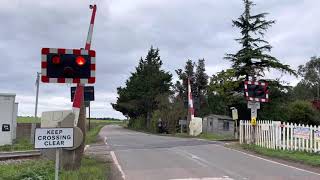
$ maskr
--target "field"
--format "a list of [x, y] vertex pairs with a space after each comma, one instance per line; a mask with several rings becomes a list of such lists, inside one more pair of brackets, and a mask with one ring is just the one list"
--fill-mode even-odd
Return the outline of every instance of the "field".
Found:
[[40, 118], [28, 117], [24, 117], [20, 116], [18, 117], [17, 118], [17, 123], [40, 123]]

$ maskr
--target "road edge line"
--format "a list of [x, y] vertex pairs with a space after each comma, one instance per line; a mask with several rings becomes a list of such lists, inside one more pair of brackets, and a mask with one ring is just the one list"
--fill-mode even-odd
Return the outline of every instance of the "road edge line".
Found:
[[114, 152], [115, 151], [110, 151], [110, 153], [114, 163], [117, 167], [120, 172], [123, 179], [125, 180], [125, 176], [124, 172], [121, 167]]
[[[121, 165], [120, 165], [118, 160], [116, 156], [114, 151], [110, 151], [111, 156], [114, 163], [117, 167], [119, 171], [120, 172], [123, 179], [123, 180], [127, 179], [125, 177], [125, 174], [121, 167]], [[104, 138], [105, 144], [106, 145], [108, 145], [107, 141], [107, 137]]]
[[[282, 163], [267, 159], [257, 156], [241, 151], [227, 147], [223, 146], [220, 145], [222, 147], [228, 149], [232, 151], [238, 152], [246, 155], [252, 157], [262, 160], [272, 163], [284, 166], [285, 167], [291, 168], [294, 169], [305, 172], [310, 173], [315, 175], [320, 176], [320, 174], [318, 173], [303, 169], [289, 165], [284, 164]], [[215, 145], [218, 146], [219, 146], [219, 145]]]

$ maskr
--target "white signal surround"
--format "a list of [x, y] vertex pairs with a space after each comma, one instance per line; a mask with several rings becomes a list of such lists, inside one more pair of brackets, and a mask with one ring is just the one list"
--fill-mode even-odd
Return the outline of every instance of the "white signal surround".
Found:
[[[91, 84], [95, 83], [96, 60], [95, 59], [96, 55], [94, 50], [74, 49], [51, 48], [50, 48], [42, 48], [41, 53], [41, 81], [45, 83], [72, 83]], [[51, 78], [47, 76], [47, 68], [48, 60], [47, 55], [51, 53], [58, 54], [66, 54], [85, 55], [89, 55], [91, 59], [91, 63], [90, 70], [91, 68], [90, 74], [90, 78]]]
[[[264, 82], [254, 81], [245, 81], [244, 85], [245, 89], [245, 95], [247, 100], [249, 101], [264, 102], [269, 102], [269, 93], [267, 89], [266, 88], [268, 87], [268, 83]], [[256, 85], [265, 86], [263, 87], [267, 90], [265, 90], [266, 97], [264, 98], [260, 98], [250, 97], [248, 91], [248, 85]]]

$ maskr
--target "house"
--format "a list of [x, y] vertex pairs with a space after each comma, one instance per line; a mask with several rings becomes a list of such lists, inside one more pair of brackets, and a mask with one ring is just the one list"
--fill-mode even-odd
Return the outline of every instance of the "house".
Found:
[[234, 121], [231, 117], [223, 115], [219, 115], [211, 114], [212, 115], [205, 116], [203, 119], [203, 124], [202, 129], [203, 127], [203, 133], [212, 133], [230, 135], [234, 135]]

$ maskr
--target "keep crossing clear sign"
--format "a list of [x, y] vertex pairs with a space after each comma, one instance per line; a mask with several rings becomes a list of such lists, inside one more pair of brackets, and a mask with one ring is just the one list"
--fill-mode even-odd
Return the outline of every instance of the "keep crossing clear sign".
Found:
[[73, 128], [37, 128], [35, 132], [35, 149], [39, 149], [58, 148], [69, 148], [73, 147], [74, 141], [74, 137], [73, 139], [74, 133]]

